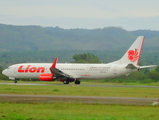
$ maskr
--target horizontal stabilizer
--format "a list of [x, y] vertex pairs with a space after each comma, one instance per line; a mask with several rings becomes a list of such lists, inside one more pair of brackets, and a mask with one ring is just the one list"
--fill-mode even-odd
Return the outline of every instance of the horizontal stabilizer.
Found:
[[157, 65], [153, 65], [145, 66], [135, 66], [135, 65], [131, 63], [127, 65], [126, 68], [133, 69], [139, 69], [150, 68], [157, 67]]
[[157, 65], [150, 65], [148, 66], [140, 66], [140, 69], [146, 68], [150, 68], [157, 67]]

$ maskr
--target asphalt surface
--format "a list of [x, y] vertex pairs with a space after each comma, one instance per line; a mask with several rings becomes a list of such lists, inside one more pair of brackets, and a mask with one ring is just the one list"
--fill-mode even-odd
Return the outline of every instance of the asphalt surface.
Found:
[[[102, 87], [126, 87], [130, 88], [128, 87], [133, 88], [131, 87], [136, 88], [134, 87], [143, 88], [159, 88], [159, 86], [141, 86], [135, 85], [137, 86], [133, 85], [107, 85], [103, 84], [105, 85], [91, 84], [82, 84], [81, 82], [80, 86], [87, 86]], [[61, 86], [66, 84], [61, 83], [57, 84], [51, 83], [53, 84], [49, 84], [37, 83], [0, 83], [0, 84], [13, 85], [46, 85], [51, 86], [55, 86], [59, 85], [57, 86], [61, 85]], [[71, 86], [75, 84], [67, 84]]]
[[[116, 104], [133, 105], [151, 105], [154, 103], [157, 105], [159, 105], [159, 99], [157, 98], [146, 98], [128, 97], [108, 97], [90, 96], [77, 96], [59, 95], [26, 95], [8, 94], [0, 94], [0, 102], [7, 102], [24, 103], [50, 103], [59, 102], [63, 102], [72, 103], [70, 102], [79, 103], [96, 104]], [[83, 86], [89, 86], [106, 87], [134, 87], [159, 88], [158, 86], [140, 86], [122, 85], [98, 85], [80, 84]], [[40, 83], [36, 84], [28, 83], [0, 83], [0, 84], [15, 85], [64, 85], [62, 84], [44, 84]]]
[[79, 103], [96, 104], [116, 104], [133, 105], [151, 105], [155, 102], [158, 102], [158, 98], [145, 98], [127, 97], [108, 97], [90, 96], [76, 96], [58, 95], [23, 95], [5, 94], [0, 94], [0, 102], [7, 102], [24, 103], [50, 103], [59, 102], [63, 102], [72, 103], [70, 102]]

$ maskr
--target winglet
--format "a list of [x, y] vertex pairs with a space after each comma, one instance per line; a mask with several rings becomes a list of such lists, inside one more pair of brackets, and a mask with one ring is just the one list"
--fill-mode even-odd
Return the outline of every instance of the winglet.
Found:
[[56, 67], [56, 64], [58, 60], [58, 57], [56, 57], [51, 67], [54, 68]]
[[55, 66], [56, 68], [56, 64], [58, 60], [58, 58], [57, 56], [53, 62], [52, 66], [50, 68], [51, 73], [55, 72], [54, 71]]

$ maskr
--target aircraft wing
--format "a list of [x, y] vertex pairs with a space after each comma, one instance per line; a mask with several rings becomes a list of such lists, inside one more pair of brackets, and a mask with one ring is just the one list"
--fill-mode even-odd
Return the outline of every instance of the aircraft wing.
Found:
[[73, 77], [67, 74], [56, 68], [54, 68], [54, 73], [53, 74], [57, 77], [58, 77], [62, 78], [60, 77], [64, 78], [69, 77], [69, 78], [73, 78]]
[[73, 78], [73, 77], [67, 74], [56, 68], [56, 64], [58, 60], [58, 58], [56, 58], [53, 63], [51, 67], [50, 68], [51, 73], [56, 77], [59, 78], [67, 78], [65, 77]]

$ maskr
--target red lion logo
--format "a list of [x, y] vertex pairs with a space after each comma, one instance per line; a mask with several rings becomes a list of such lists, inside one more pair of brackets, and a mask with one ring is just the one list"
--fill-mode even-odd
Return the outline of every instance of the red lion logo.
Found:
[[136, 62], [134, 61], [138, 60], [139, 56], [139, 54], [137, 50], [137, 49], [133, 50], [129, 50], [128, 53], [128, 59], [132, 62]]

